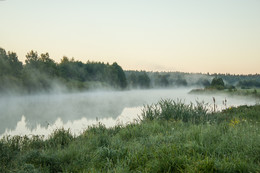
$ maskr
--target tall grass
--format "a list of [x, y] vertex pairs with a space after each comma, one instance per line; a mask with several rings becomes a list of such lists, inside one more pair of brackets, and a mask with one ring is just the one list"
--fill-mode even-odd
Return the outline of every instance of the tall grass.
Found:
[[144, 107], [142, 121], [139, 123], [108, 128], [101, 124], [90, 127], [77, 137], [72, 136], [68, 130], [60, 129], [56, 130], [46, 141], [40, 136], [35, 136], [31, 138], [18, 136], [14, 137], [6, 137], [0, 140], [0, 172], [260, 172], [260, 130], [259, 126], [260, 118], [260, 106], [244, 106], [228, 109], [222, 112], [214, 113], [209, 113], [203, 104], [187, 105], [179, 101], [167, 100], [161, 100], [156, 104]]
[[150, 105], [146, 105], [143, 110], [142, 113], [142, 117], [144, 121], [149, 120], [168, 120], [166, 121], [173, 120], [178, 121], [180, 120], [184, 122], [188, 122], [199, 123], [203, 122], [208, 121], [208, 117], [207, 114], [208, 110], [205, 104], [197, 101], [195, 105], [193, 103], [187, 104], [186, 104], [180, 100], [175, 101], [175, 100], [168, 99], [166, 100], [160, 100], [158, 103]]

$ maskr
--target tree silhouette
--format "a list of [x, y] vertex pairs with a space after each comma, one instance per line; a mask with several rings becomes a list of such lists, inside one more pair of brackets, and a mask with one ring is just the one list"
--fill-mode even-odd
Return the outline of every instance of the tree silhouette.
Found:
[[211, 88], [213, 88], [220, 89], [220, 90], [225, 88], [225, 86], [224, 82], [222, 78], [215, 77], [215, 79], [214, 77], [211, 83]]

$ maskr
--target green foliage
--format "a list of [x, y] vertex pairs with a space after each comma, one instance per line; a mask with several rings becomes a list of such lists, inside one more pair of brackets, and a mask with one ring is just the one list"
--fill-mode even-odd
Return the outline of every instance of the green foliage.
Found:
[[147, 73], [143, 71], [142, 73], [141, 71], [141, 73], [138, 77], [137, 79], [138, 83], [139, 84], [141, 88], [149, 88], [150, 86], [150, 79], [147, 74]]
[[214, 78], [213, 79], [211, 83], [210, 88], [214, 88], [220, 90], [225, 89], [225, 85], [223, 79], [221, 78], [216, 77]]
[[238, 86], [242, 88], [242, 89], [253, 88], [255, 87], [260, 88], [260, 81], [252, 80], [241, 80], [243, 81], [239, 81]]
[[61, 129], [55, 130], [51, 135], [47, 143], [45, 144], [48, 145], [53, 148], [59, 147], [57, 148], [63, 148], [70, 144], [69, 143], [73, 141], [74, 138], [73, 137], [70, 133], [69, 130], [64, 130], [63, 128]]
[[70, 59], [64, 56], [60, 63], [56, 63], [53, 59], [51, 59], [48, 53], [43, 53], [39, 55], [36, 51], [30, 51], [26, 56], [25, 64], [24, 67], [18, 59], [16, 54], [11, 52], [6, 53], [4, 49], [0, 48], [0, 89], [3, 93], [7, 93], [7, 91], [30, 92], [28, 93], [39, 91], [50, 91], [58, 84], [65, 86], [65, 88], [70, 89], [82, 90], [86, 89], [107, 87], [121, 89], [127, 88], [127, 82], [124, 71], [122, 69], [116, 62], [111, 65], [98, 62], [90, 62], [84, 63], [80, 61], [75, 61], [74, 58]]
[[176, 86], [180, 87], [181, 86], [187, 86], [188, 84], [186, 80], [186, 79], [179, 78], [178, 80], [177, 78], [176, 82], [175, 80]]
[[19, 61], [17, 56], [16, 53], [10, 52], [9, 51], [6, 55], [6, 51], [4, 49], [0, 48], [0, 77], [7, 75], [15, 77], [19, 77], [21, 74], [22, 67], [22, 63]]
[[195, 85], [205, 87], [203, 88], [208, 88], [211, 84], [209, 80], [210, 79], [200, 78], [199, 78]]
[[[39, 136], [32, 137], [32, 138], [16, 136], [16, 137], [7, 137], [0, 140], [0, 172], [259, 172], [260, 168], [259, 164], [260, 160], [260, 139], [259, 135], [260, 131], [259, 125], [260, 119], [260, 106], [241, 106], [237, 108], [232, 107], [227, 109], [222, 112], [212, 113], [208, 112], [204, 115], [206, 110], [202, 106], [192, 105], [186, 105], [181, 102], [175, 102], [171, 100], [161, 100], [156, 107], [153, 104], [150, 109], [145, 108], [146, 114], [150, 111], [151, 118], [145, 117], [140, 123], [108, 128], [101, 124], [89, 127], [84, 133], [77, 137], [73, 137], [68, 130], [61, 129], [57, 130], [46, 140]], [[206, 118], [200, 118], [195, 121], [191, 120], [195, 117], [191, 112]], [[193, 117], [184, 118], [186, 114]]]
[[141, 72], [135, 71], [133, 72], [132, 72], [126, 76], [128, 82], [130, 86], [130, 87], [137, 88], [150, 88], [151, 86], [151, 82], [150, 78], [146, 72], [144, 71], [139, 71]]
[[[93, 62], [87, 61], [86, 63], [79, 61], [77, 61], [73, 58], [63, 57], [60, 63], [56, 63], [53, 59], [51, 59], [48, 53], [39, 54], [33, 50], [27, 53], [24, 66], [18, 59], [17, 55], [12, 52], [6, 52], [4, 49], [0, 48], [0, 93], [12, 93], [15, 91], [21, 93], [30, 93], [40, 91], [50, 91], [57, 86], [74, 91], [101, 88], [113, 88], [117, 89], [134, 88], [143, 88], [177, 87], [196, 86], [203, 86], [207, 88], [220, 89], [228, 88], [233, 91], [236, 84], [242, 88], [248, 88], [259, 87], [260, 78], [258, 74], [252, 75], [209, 74], [174, 72], [157, 72], [135, 71], [125, 71], [116, 63], [111, 64], [100, 62]], [[214, 78], [211, 84], [209, 82], [214, 75]], [[226, 87], [224, 84], [223, 79], [226, 83]]]
[[22, 70], [23, 67], [21, 62], [18, 59], [16, 54], [12, 52], [10, 52], [6, 53], [6, 52], [4, 49], [0, 48], [0, 92], [7, 92], [7, 90], [16, 89], [20, 87], [22, 87], [22, 82], [21, 78]]
[[162, 75], [158, 77], [160, 81], [158, 82], [164, 87], [168, 87], [170, 84], [169, 79], [170, 75], [169, 74], [165, 74], [163, 75]]
[[188, 122], [198, 123], [205, 122], [207, 121], [208, 117], [207, 113], [208, 111], [205, 105], [202, 103], [197, 102], [195, 106], [192, 103], [188, 105], [178, 100], [179, 101], [169, 100], [162, 100], [157, 103], [158, 104], [144, 106], [145, 107], [142, 112], [142, 117], [144, 121], [149, 120], [165, 120], [169, 121], [170, 120]]
[[124, 71], [123, 70], [117, 63], [113, 63], [112, 65], [112, 69], [114, 73], [115, 75], [116, 73], [114, 80], [117, 85], [121, 87], [119, 88], [126, 88], [127, 84], [127, 83]]

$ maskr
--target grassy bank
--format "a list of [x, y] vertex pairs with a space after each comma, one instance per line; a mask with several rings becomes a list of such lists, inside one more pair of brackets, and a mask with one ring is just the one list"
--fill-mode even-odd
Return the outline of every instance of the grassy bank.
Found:
[[55, 130], [48, 140], [43, 140], [40, 136], [35, 136], [31, 138], [18, 136], [14, 137], [6, 137], [0, 141], [0, 172], [260, 172], [260, 106], [243, 106], [236, 108], [230, 108], [221, 112], [212, 113], [208, 113], [203, 104], [192, 105], [188, 105], [170, 100], [162, 100], [156, 104], [147, 106], [144, 108], [141, 122], [137, 124], [130, 124], [124, 127], [118, 126], [108, 129], [101, 124], [89, 128], [81, 135], [77, 137], [72, 136], [69, 131], [63, 129]]

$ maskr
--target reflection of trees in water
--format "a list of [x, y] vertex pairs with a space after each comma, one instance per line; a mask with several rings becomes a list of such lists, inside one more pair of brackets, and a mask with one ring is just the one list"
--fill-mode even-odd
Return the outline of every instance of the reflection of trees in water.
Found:
[[108, 93], [104, 95], [98, 93], [94, 94], [89, 93], [87, 94], [77, 94], [55, 95], [30, 96], [20, 97], [15, 97], [3, 99], [0, 100], [0, 134], [4, 132], [6, 128], [11, 129], [15, 129], [17, 122], [21, 120], [23, 114], [26, 118], [27, 123], [30, 128], [35, 128], [37, 124], [39, 124], [44, 127], [54, 123], [59, 116], [64, 123], [71, 121], [83, 118], [84, 117], [88, 119], [105, 118], [111, 117], [115, 118], [119, 116], [125, 107], [139, 106], [134, 102], [132, 103], [121, 98], [124, 95]]
[[[92, 92], [68, 94], [39, 95], [14, 97], [4, 98], [0, 98], [0, 134], [4, 133], [5, 129], [7, 128], [11, 130], [15, 129], [17, 122], [21, 120], [23, 114], [30, 129], [33, 128], [38, 124], [46, 128], [48, 124], [52, 125], [59, 116], [64, 124], [69, 121], [78, 120], [84, 117], [89, 120], [94, 120], [104, 118], [117, 118], [122, 112], [125, 107], [135, 107], [142, 106], [145, 104], [150, 104], [155, 103], [162, 98], [181, 99], [188, 103], [196, 101], [205, 101], [205, 103], [212, 103], [212, 95], [204, 96], [187, 95], [189, 90], [167, 89], [163, 90], [139, 90], [111, 92], [99, 91], [101, 92]], [[221, 105], [223, 100], [227, 98], [228, 106], [246, 104], [255, 104], [255, 100], [245, 100], [245, 98], [222, 96], [215, 96], [217, 105]]]

